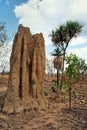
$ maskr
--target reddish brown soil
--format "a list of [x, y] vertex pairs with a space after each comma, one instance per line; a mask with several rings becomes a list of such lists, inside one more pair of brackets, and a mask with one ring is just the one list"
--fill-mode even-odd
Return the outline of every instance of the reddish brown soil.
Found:
[[15, 114], [17, 113], [7, 114], [2, 112], [2, 109], [6, 93], [7, 89], [8, 80], [8, 76], [2, 76], [1, 74], [0, 79], [0, 130], [87, 130], [87, 80], [85, 80], [76, 84], [73, 86], [76, 90], [77, 92], [76, 97], [73, 97], [72, 95], [72, 108], [70, 111], [68, 108], [68, 93], [63, 90], [62, 91], [61, 93], [57, 94], [52, 91], [52, 87], [53, 85], [52, 80], [54, 80], [53, 77], [49, 78], [46, 79], [45, 84], [45, 89], [48, 90], [48, 96], [46, 96], [46, 97], [48, 101], [48, 109], [42, 111], [38, 111], [40, 112], [34, 110], [30, 111], [23, 111], [25, 112], [18, 114], [20, 113]]

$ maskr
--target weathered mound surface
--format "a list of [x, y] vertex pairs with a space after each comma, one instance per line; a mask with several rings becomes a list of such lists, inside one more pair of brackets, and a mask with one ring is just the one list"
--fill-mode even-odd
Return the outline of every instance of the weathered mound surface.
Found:
[[19, 25], [18, 30], [14, 38], [12, 52], [10, 60], [10, 75], [9, 80], [8, 89], [6, 97], [5, 104], [3, 110], [5, 112], [11, 113], [14, 112], [20, 112], [24, 110], [25, 109], [31, 110], [32, 109], [44, 109], [46, 106], [46, 102], [43, 95], [44, 78], [45, 74], [45, 47], [43, 35], [42, 33], [33, 35], [31, 34], [30, 29], [21, 25]]

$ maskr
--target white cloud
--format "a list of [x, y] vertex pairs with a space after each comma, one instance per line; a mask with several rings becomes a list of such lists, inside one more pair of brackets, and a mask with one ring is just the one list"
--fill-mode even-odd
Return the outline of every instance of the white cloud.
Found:
[[72, 39], [69, 45], [71, 46], [75, 46], [83, 44], [87, 42], [87, 38], [85, 37], [80, 37], [82, 36], [75, 38]]
[[87, 47], [84, 47], [82, 48], [70, 49], [68, 52], [68, 54], [72, 53], [76, 54], [79, 58], [82, 58], [86, 60], [86, 61], [87, 64], [87, 59], [86, 59], [87, 57]]
[[31, 27], [30, 28], [32, 33], [38, 33], [43, 32], [43, 33], [45, 37], [45, 39], [47, 39], [49, 27], [48, 28], [47, 22], [44, 18], [40, 11], [39, 12], [38, 5], [39, 7], [38, 2], [37, 0], [31, 0], [33, 1], [30, 0], [27, 4], [23, 4], [19, 6], [16, 6], [14, 11], [17, 18], [18, 16], [19, 20], [19, 25], [20, 23], [23, 24], [25, 26]]
[[76, 1], [77, 0], [72, 0], [72, 3], [70, 7], [71, 11], [73, 16], [78, 16], [82, 17], [87, 14], [87, 1], [86, 0], [82, 0]]
[[[32, 32], [35, 33], [43, 32], [45, 37], [48, 37], [49, 32], [56, 27], [61, 24], [68, 19], [76, 20], [76, 19], [82, 22], [82, 23], [87, 23], [87, 16], [86, 18], [87, 11], [86, 6], [87, 8], [87, 0], [78, 0], [80, 1], [72, 0], [54, 0], [49, 1], [47, 0], [41, 0], [43, 1], [37, 0], [30, 0], [26, 3], [24, 3], [18, 6], [15, 6], [14, 12], [17, 18], [19, 18], [19, 23], [23, 24], [24, 26], [28, 26], [30, 27]], [[47, 40], [46, 43], [47, 45]], [[84, 22], [83, 21], [84, 19]]]
[[[50, 45], [48, 44], [51, 43], [51, 38], [48, 37], [49, 34], [52, 30], [53, 29], [63, 23], [67, 20], [76, 20], [80, 22], [84, 25], [85, 25], [81, 34], [79, 37], [72, 39], [71, 43], [68, 45], [73, 46], [78, 45], [78, 47], [83, 44], [87, 42], [87, 37], [86, 39], [87, 33], [87, 0], [66, 0], [41, 0], [43, 1], [37, 0], [28, 0], [28, 2], [26, 3], [24, 3], [18, 6], [15, 6], [14, 12], [16, 17], [19, 18], [19, 24], [24, 24], [22, 25], [30, 27], [32, 33], [38, 33], [42, 32], [44, 34], [45, 40], [46, 45]], [[87, 49], [87, 47], [84, 48], [76, 49], [71, 50], [73, 51], [80, 56], [85, 59], [86, 59], [87, 55], [86, 51]]]
[[[69, 0], [67, 1], [68, 5], [67, 8], [64, 8], [65, 12], [64, 14], [65, 14], [63, 18], [64, 18], [64, 20], [70, 19], [74, 20], [78, 20], [82, 22], [84, 24], [86, 24], [87, 19], [86, 14], [87, 16], [87, 0], [78, 0], [80, 1], [74, 0], [70, 0], [70, 3]], [[65, 4], [66, 6], [66, 3]]]

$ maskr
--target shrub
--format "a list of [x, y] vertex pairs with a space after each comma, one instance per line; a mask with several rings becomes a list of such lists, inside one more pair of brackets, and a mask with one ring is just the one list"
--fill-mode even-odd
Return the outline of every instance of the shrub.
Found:
[[45, 94], [43, 95], [48, 96], [48, 92], [45, 88], [44, 93]]

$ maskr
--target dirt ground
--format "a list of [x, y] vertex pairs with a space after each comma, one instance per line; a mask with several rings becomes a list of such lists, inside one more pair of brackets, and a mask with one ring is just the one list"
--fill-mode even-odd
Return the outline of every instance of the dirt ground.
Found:
[[45, 87], [44, 89], [48, 91], [48, 95], [44, 97], [46, 97], [48, 101], [48, 109], [41, 111], [34, 111], [36, 110], [29, 111], [25, 111], [22, 113], [18, 114], [14, 113], [10, 114], [3, 113], [2, 110], [3, 105], [7, 90], [8, 79], [8, 75], [0, 75], [0, 130], [87, 130], [87, 79], [78, 83], [73, 86], [76, 90], [76, 97], [73, 97], [72, 95], [72, 108], [70, 111], [68, 108], [68, 93], [63, 90], [62, 91], [61, 93], [57, 94], [56, 93], [52, 91], [53, 82], [52, 81], [54, 80], [53, 77], [47, 77], [46, 81], [45, 82]]

